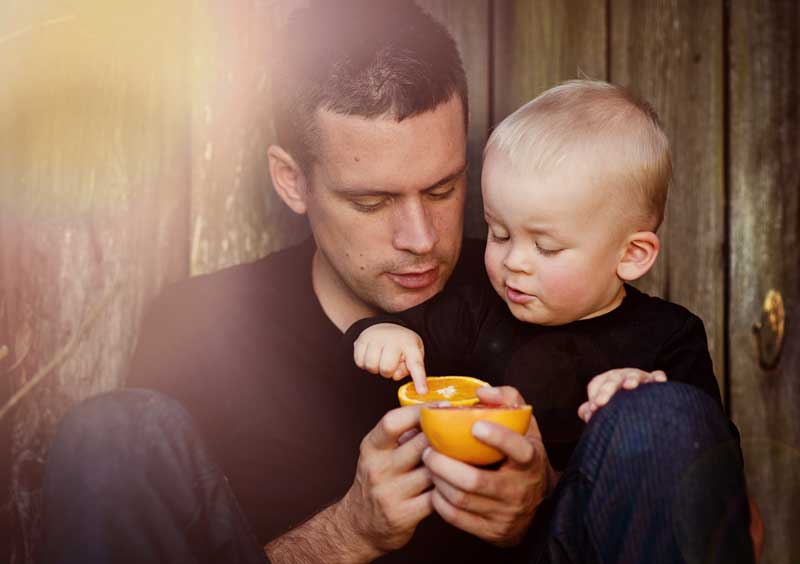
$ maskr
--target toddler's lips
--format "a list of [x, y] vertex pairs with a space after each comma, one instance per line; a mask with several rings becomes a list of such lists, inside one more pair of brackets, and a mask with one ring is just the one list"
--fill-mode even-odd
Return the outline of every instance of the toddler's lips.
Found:
[[425, 288], [435, 283], [438, 279], [438, 267], [434, 267], [427, 270], [419, 272], [411, 272], [405, 273], [389, 272], [388, 277], [402, 287], [409, 289], [420, 289]]
[[534, 297], [528, 294], [519, 291], [514, 289], [509, 286], [506, 286], [506, 292], [508, 299], [514, 303], [521, 304], [526, 304], [533, 301]]

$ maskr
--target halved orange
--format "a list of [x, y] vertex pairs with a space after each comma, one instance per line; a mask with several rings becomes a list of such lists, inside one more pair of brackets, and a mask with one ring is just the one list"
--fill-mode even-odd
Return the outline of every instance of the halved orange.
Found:
[[449, 401], [452, 406], [465, 406], [477, 404], [479, 400], [476, 392], [477, 388], [491, 385], [486, 382], [469, 376], [440, 376], [427, 378], [428, 393], [421, 395], [417, 393], [412, 380], [398, 388], [398, 398], [402, 406], [444, 401]]
[[472, 435], [472, 427], [476, 421], [490, 421], [504, 426], [522, 435], [527, 431], [531, 418], [532, 409], [530, 405], [506, 407], [479, 405], [464, 407], [438, 407], [430, 405], [421, 407], [421, 427], [434, 449], [450, 457], [475, 465], [487, 465], [501, 460], [504, 456], [501, 452], [481, 442]]

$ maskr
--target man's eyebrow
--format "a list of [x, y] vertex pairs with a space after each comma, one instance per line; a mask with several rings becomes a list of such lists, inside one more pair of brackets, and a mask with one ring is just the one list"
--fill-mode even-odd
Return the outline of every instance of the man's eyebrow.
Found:
[[464, 174], [468, 167], [468, 162], [465, 163], [458, 171], [443, 178], [432, 185], [424, 189], [423, 192], [427, 192], [433, 190], [449, 183], [461, 176], [463, 174]]
[[[397, 194], [389, 190], [371, 189], [366, 189], [350, 188], [342, 186], [337, 186], [330, 188], [333, 192], [351, 197], [386, 196], [392, 196]], [[423, 189], [422, 192], [429, 192], [449, 183], [464, 174], [468, 167], [468, 163], [465, 163], [459, 170], [437, 181], [433, 184]]]

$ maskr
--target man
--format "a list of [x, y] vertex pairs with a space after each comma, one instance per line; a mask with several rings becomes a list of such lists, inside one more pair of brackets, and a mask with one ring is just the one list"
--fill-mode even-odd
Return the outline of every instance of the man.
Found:
[[[119, 491], [95, 491], [122, 506], [135, 507], [140, 518], [115, 511], [119, 526], [102, 514], [81, 516], [96, 526], [149, 532], [134, 541], [142, 559], [175, 560], [193, 550], [178, 537], [199, 510], [171, 511], [168, 524], [154, 530], [155, 511], [141, 500], [158, 499], [154, 506], [205, 507], [196, 497], [216, 508], [200, 521], [226, 515], [223, 529], [237, 530], [236, 508], [216, 504], [221, 486], [215, 482], [189, 500], [161, 501], [159, 491], [174, 493], [205, 474], [219, 474], [206, 458], [218, 460], [248, 524], [274, 562], [363, 562], [388, 554], [386, 561], [492, 560], [498, 545], [519, 541], [544, 490], [542, 460], [531, 457], [527, 439], [499, 435], [500, 445], [526, 460], [498, 474], [498, 498], [478, 530], [460, 531], [434, 514], [431, 502], [431, 477], [420, 461], [426, 444], [423, 434], [409, 438], [419, 422], [416, 409], [396, 410], [395, 386], [372, 379], [349, 366], [335, 369], [339, 338], [353, 321], [383, 311], [400, 311], [432, 297], [451, 278], [460, 254], [466, 184], [466, 135], [468, 104], [465, 74], [454, 42], [444, 28], [410, 2], [394, 1], [318, 2], [310, 10], [298, 12], [284, 34], [287, 40], [275, 78], [275, 111], [279, 144], [269, 148], [269, 164], [275, 190], [294, 212], [307, 214], [314, 240], [254, 263], [191, 281], [167, 292], [153, 307], [144, 325], [128, 382], [129, 387], [155, 389], [181, 402], [211, 453], [188, 465], [160, 462], [147, 479], [137, 475], [118, 476]], [[100, 476], [114, 449], [113, 436], [135, 443], [124, 422], [149, 417], [145, 428], [184, 427], [182, 416], [152, 414], [172, 409], [150, 394], [130, 392], [97, 399], [65, 422], [64, 429], [80, 427], [81, 444], [60, 450], [69, 440], [56, 441], [50, 467], [69, 466], [56, 460], [64, 449], [73, 457], [99, 429], [107, 432], [94, 443], [96, 466], [86, 472]], [[61, 541], [48, 543], [62, 547], [88, 533], [78, 520], [66, 519]], [[462, 277], [481, 272], [480, 247], [466, 253]], [[90, 425], [93, 414], [108, 411], [137, 415]], [[102, 542], [129, 554], [113, 530], [104, 531]], [[225, 533], [206, 551], [216, 551], [239, 536]], [[49, 504], [50, 516], [70, 509], [68, 501]], [[80, 485], [62, 483], [53, 490], [78, 492]], [[119, 464], [132, 472], [153, 462]], [[147, 493], [136, 493], [129, 484], [143, 481]], [[174, 439], [173, 450], [189, 449], [183, 440]], [[203, 539], [200, 546], [208, 546], [208, 534], [190, 533]], [[515, 487], [502, 487], [513, 474]], [[525, 485], [538, 487], [533, 497]]]
[[[395, 386], [337, 362], [341, 333], [357, 319], [383, 311], [400, 311], [430, 298], [447, 284], [481, 274], [480, 248], [465, 247], [458, 267], [465, 193], [467, 101], [466, 82], [455, 45], [445, 30], [410, 2], [357, 0], [348, 2], [318, 2], [297, 14], [286, 30], [288, 43], [274, 84], [278, 142], [267, 154], [274, 187], [293, 212], [307, 214], [314, 240], [254, 263], [195, 279], [166, 292], [153, 307], [143, 329], [128, 384], [159, 391], [125, 390], [88, 401], [65, 419], [51, 449], [45, 485], [46, 559], [56, 562], [251, 562], [263, 561], [264, 549], [272, 562], [493, 562], [545, 553], [588, 554], [591, 542], [563, 545], [558, 529], [547, 542], [548, 526], [590, 534], [574, 523], [591, 497], [568, 490], [554, 509], [542, 501], [556, 482], [534, 425], [526, 438], [493, 426], [484, 439], [509, 457], [498, 469], [476, 469], [427, 450], [426, 438], [417, 432], [418, 410], [396, 407]], [[483, 399], [501, 404], [524, 401], [513, 389], [487, 391]], [[599, 423], [602, 429], [615, 430], [613, 401]], [[435, 509], [431, 489], [435, 475], [439, 501]], [[660, 396], [634, 403], [645, 410]], [[428, 366], [432, 374], [447, 368]]]

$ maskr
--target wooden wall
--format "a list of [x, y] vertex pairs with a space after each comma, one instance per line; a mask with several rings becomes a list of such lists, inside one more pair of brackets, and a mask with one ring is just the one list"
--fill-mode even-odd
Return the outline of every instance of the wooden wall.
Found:
[[[267, 106], [272, 33], [303, 0], [173, 1], [32, 0], [27, 3], [0, 1], [0, 235], [0, 404], [44, 376], [0, 421], [0, 488], [11, 495], [0, 511], [0, 529], [16, 539], [9, 561], [30, 563], [38, 538], [38, 486], [49, 434], [66, 409], [80, 399], [122, 385], [143, 310], [155, 294], [167, 283], [259, 257], [307, 235], [303, 221], [284, 210], [270, 189], [264, 152], [274, 135]], [[466, 226], [469, 235], [483, 236], [479, 191], [481, 149], [491, 127], [521, 104], [560, 81], [583, 75], [632, 86], [656, 106], [673, 143], [676, 174], [662, 235], [665, 247], [655, 269], [640, 285], [648, 291], [686, 305], [704, 319], [715, 366], [730, 412], [741, 429], [749, 479], [767, 526], [766, 563], [799, 562], [800, 482], [795, 476], [800, 463], [800, 174], [800, 109], [800, 9], [794, 0], [644, 0], [419, 0], [421, 4], [450, 28], [462, 50], [471, 91], [470, 182]], [[788, 311], [786, 346], [776, 367], [761, 367], [752, 328], [767, 290], [780, 290]]]

